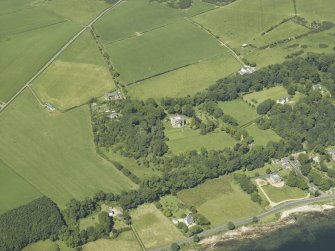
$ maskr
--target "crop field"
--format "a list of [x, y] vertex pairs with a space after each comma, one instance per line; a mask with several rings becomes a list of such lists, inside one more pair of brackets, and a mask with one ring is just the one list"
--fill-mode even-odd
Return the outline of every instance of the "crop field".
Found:
[[273, 42], [279, 41], [283, 39], [290, 38], [310, 31], [309, 29], [292, 21], [285, 22], [287, 23], [282, 24], [276, 28], [262, 36], [260, 36], [252, 41], [252, 45], [253, 44], [257, 46], [267, 45]]
[[110, 53], [113, 62], [120, 75], [121, 82], [128, 84], [143, 79], [188, 65], [199, 62], [201, 60], [208, 58], [227, 52], [227, 50], [208, 34], [186, 20], [182, 20], [159, 29], [146, 33], [141, 36], [131, 38], [108, 45], [107, 49]]
[[226, 133], [221, 131], [215, 132], [210, 133], [205, 135], [200, 135], [200, 131], [192, 129], [187, 127], [181, 128], [174, 128], [170, 125], [165, 125], [166, 131], [165, 129], [165, 134], [170, 140], [166, 142], [169, 148], [174, 154], [177, 154], [192, 150], [200, 150], [204, 147], [208, 150], [221, 150], [227, 147], [232, 147], [236, 144], [236, 140]]
[[249, 134], [250, 135], [252, 136], [256, 144], [259, 145], [265, 146], [269, 141], [277, 142], [281, 140], [281, 137], [274, 132], [274, 131], [270, 129], [264, 130], [259, 129], [257, 125], [255, 124], [251, 124], [251, 125], [245, 128]]
[[21, 177], [16, 174], [10, 167], [0, 160], [0, 195], [1, 193], [0, 200], [0, 214], [12, 209], [30, 202], [35, 199], [36, 199], [43, 195], [38, 191], [30, 184]]
[[258, 1], [240, 0], [218, 9], [204, 13], [193, 18], [193, 20], [202, 25], [218, 36], [224, 41], [233, 47], [237, 48], [246, 43], [250, 43], [254, 37], [257, 37], [260, 33], [281, 22], [283, 19], [291, 17], [294, 13], [293, 2], [290, 0], [268, 0]]
[[127, 231], [120, 234], [117, 239], [112, 240], [106, 239], [102, 239], [92, 242], [89, 243], [83, 246], [83, 251], [98, 251], [102, 250], [107, 251], [130, 251], [128, 250], [135, 251], [141, 251], [140, 245], [138, 243], [136, 239], [131, 231]]
[[171, 221], [167, 218], [152, 204], [145, 204], [130, 212], [132, 219], [133, 224], [137, 232], [140, 237], [146, 248], [152, 248], [166, 245], [173, 242], [178, 241], [184, 238], [183, 234], [176, 228]]
[[241, 99], [237, 99], [239, 100], [234, 100], [225, 102], [221, 102], [220, 101], [219, 106], [223, 111], [224, 113], [231, 116], [235, 118], [239, 124], [239, 126], [242, 126], [258, 118], [259, 116], [254, 108], [252, 107], [247, 103]]
[[[243, 99], [247, 101], [248, 103], [256, 105], [256, 106], [264, 101], [268, 99], [271, 99], [275, 101], [280, 98], [287, 96], [288, 96], [287, 90], [282, 86], [276, 86], [258, 92], [254, 92], [243, 96]], [[257, 102], [256, 104], [254, 101], [254, 100]]]
[[62, 110], [68, 109], [72, 107], [80, 105], [87, 102], [92, 98], [102, 96], [104, 93], [115, 89], [115, 84], [109, 72], [106, 64], [94, 40], [89, 31], [86, 31], [72, 44], [64, 51], [57, 60], [52, 63], [48, 68], [32, 85], [40, 99], [44, 102], [50, 102], [58, 108]]
[[[164, 97], [182, 97], [194, 94], [206, 88], [217, 81], [217, 80], [237, 71], [241, 66], [239, 62], [229, 54], [223, 54], [189, 66], [148, 79], [127, 87], [128, 93], [131, 97], [143, 99], [154, 98], [158, 100]], [[161, 90], [158, 93], [157, 89]]]
[[302, 198], [306, 197], [307, 194], [305, 192], [298, 188], [290, 187], [285, 185], [284, 187], [280, 188], [274, 187], [271, 185], [265, 185], [267, 186], [262, 186], [262, 187], [266, 193], [270, 198], [273, 202], [277, 203], [285, 200]]
[[92, 138], [88, 107], [82, 107], [63, 114], [50, 114], [38, 104], [33, 95], [27, 90], [6, 109], [0, 116], [0, 135], [1, 139], [0, 152], [0, 158], [8, 165], [42, 192], [62, 207], [72, 198], [82, 199], [100, 190], [115, 192], [135, 188], [135, 185], [118, 171], [108, 162], [98, 157], [96, 153]]
[[262, 212], [263, 210], [259, 204], [252, 202], [249, 195], [242, 191], [238, 185], [233, 180], [232, 176], [230, 175], [216, 179], [207, 181], [203, 184], [191, 189], [185, 190], [178, 193], [178, 197], [186, 204], [195, 206], [199, 212], [209, 219], [209, 220], [214, 227], [225, 224], [229, 221], [235, 220], [244, 217], [252, 217]]

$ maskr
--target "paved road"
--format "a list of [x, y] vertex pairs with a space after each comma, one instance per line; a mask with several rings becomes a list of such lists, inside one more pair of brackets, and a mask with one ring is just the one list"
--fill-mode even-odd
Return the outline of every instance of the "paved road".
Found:
[[21, 89], [4, 104], [0, 107], [0, 112], [2, 112], [9, 104], [15, 100], [20, 93], [29, 85], [40, 75], [50, 66], [61, 53], [79, 37], [86, 29], [90, 27], [96, 22], [104, 15], [111, 10], [123, 2], [123, 0], [120, 0], [112, 6], [106, 9], [102, 12], [94, 19], [87, 25], [70, 39], [50, 60], [27, 82], [23, 85]]
[[[256, 216], [258, 219], [262, 219], [274, 214], [284, 211], [290, 208], [297, 207], [304, 205], [318, 202], [327, 201], [331, 199], [335, 199], [335, 195], [325, 195], [323, 196], [311, 198], [303, 199], [296, 201], [288, 202], [281, 205], [279, 205], [263, 213]], [[218, 227], [207, 230], [197, 235], [200, 237], [207, 237], [224, 231], [228, 230], [227, 225], [223, 225]], [[235, 226], [240, 226], [252, 223], [253, 219], [252, 217], [250, 218], [245, 218], [234, 221]], [[151, 251], [162, 251], [170, 249], [170, 245], [167, 245], [162, 247], [151, 249], [149, 250]], [[193, 237], [177, 242], [180, 245], [193, 241]]]

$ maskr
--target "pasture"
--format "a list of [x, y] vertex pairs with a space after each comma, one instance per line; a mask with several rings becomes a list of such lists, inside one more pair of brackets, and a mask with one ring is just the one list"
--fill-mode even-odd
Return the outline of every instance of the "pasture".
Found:
[[236, 99], [238, 100], [234, 100], [225, 102], [219, 102], [218, 106], [222, 109], [224, 113], [231, 116], [235, 118], [239, 124], [239, 126], [242, 126], [252, 121], [256, 120], [259, 116], [256, 111], [256, 110], [243, 100], [241, 99]]
[[268, 0], [258, 1], [240, 0], [233, 3], [206, 13], [193, 17], [193, 20], [202, 25], [218, 36], [232, 47], [237, 48], [245, 43], [249, 43], [262, 32], [279, 23], [284, 19], [291, 17], [294, 13], [294, 9], [292, 0]]
[[167, 218], [152, 204], [145, 204], [130, 212], [132, 219], [133, 224], [138, 234], [147, 249], [166, 245], [185, 238], [184, 237], [183, 234], [175, 227], [171, 221]]
[[200, 130], [195, 130], [190, 128], [186, 126], [182, 128], [172, 128], [172, 126], [166, 123], [165, 128], [166, 128], [165, 133], [166, 137], [170, 139], [167, 142], [167, 144], [172, 153], [177, 154], [182, 153], [187, 151], [196, 150], [200, 151], [202, 147], [208, 150], [221, 150], [227, 147], [232, 147], [236, 144], [236, 140], [226, 133], [221, 131], [217, 131], [204, 135], [200, 135]]
[[109, 251], [116, 251], [114, 250], [123, 251], [141, 251], [141, 248], [136, 239], [131, 231], [127, 231], [120, 234], [117, 239], [112, 240], [110, 239], [101, 239], [84, 245], [82, 250], [85, 251], [102, 251], [100, 250]]
[[296, 0], [298, 15], [302, 16], [311, 22], [314, 21], [330, 21], [335, 22], [334, 11], [334, 2], [331, 0], [321, 0], [323, 1], [315, 0]]
[[192, 65], [145, 80], [129, 86], [127, 88], [128, 93], [131, 97], [143, 99], [152, 98], [159, 100], [164, 97], [183, 97], [187, 95], [192, 95], [202, 90], [215, 83], [219, 79], [231, 74], [239, 69], [241, 66], [239, 62], [229, 54], [222, 54]]
[[178, 197], [186, 204], [195, 206], [199, 212], [209, 219], [213, 227], [225, 224], [230, 221], [246, 217], [252, 217], [264, 211], [259, 204], [252, 202], [249, 195], [242, 191], [240, 187], [234, 181], [232, 175], [228, 175], [212, 180], [210, 180], [194, 188], [182, 191], [178, 193]]
[[277, 142], [281, 140], [281, 137], [272, 130], [271, 129], [263, 130], [259, 129], [257, 125], [254, 123], [249, 126], [245, 128], [248, 133], [248, 134], [252, 136], [257, 146], [258, 145], [264, 146], [270, 141]]
[[116, 70], [120, 73], [120, 79], [122, 83], [127, 84], [131, 83], [160, 74], [185, 66], [196, 63], [204, 59], [227, 52], [227, 49], [223, 48], [218, 42], [209, 35], [191, 23], [185, 20], [181, 20], [164, 27], [151, 31], [140, 36], [131, 38], [107, 45], [107, 49], [109, 52]]
[[45, 195], [49, 197], [63, 208], [71, 198], [82, 199], [93, 194], [99, 190], [118, 192], [136, 187], [133, 183], [119, 172], [116, 168], [96, 154], [91, 128], [88, 107], [82, 107], [63, 114], [50, 113], [39, 105], [32, 94], [27, 89], [0, 115], [0, 136], [2, 140], [0, 147], [0, 158]]
[[244, 95], [243, 98], [243, 99], [249, 103], [257, 106], [259, 104], [268, 99], [271, 99], [275, 101], [280, 98], [288, 96], [287, 90], [282, 86], [276, 86], [257, 92], [253, 92], [249, 94]]
[[0, 43], [0, 51], [1, 55], [0, 62], [0, 101], [7, 101], [12, 96], [57, 52], [80, 27], [69, 21], [54, 25], [26, 32], [13, 35], [7, 35], [1, 38]]
[[101, 96], [105, 93], [114, 89], [115, 89], [115, 85], [105, 62], [92, 36], [89, 31], [86, 31], [72, 44], [49, 66], [47, 70], [34, 81], [32, 85], [37, 94], [42, 101], [51, 103], [61, 110], [65, 110], [82, 104], [88, 102], [91, 98]]
[[0, 200], [0, 214], [12, 209], [20, 206], [30, 202], [35, 199], [36, 199], [43, 195], [30, 184], [21, 177], [14, 172], [10, 167], [0, 160], [0, 195], [1, 193]]
[[58, 251], [60, 250], [58, 245], [56, 244], [58, 243], [53, 242], [50, 240], [46, 240], [44, 241], [39, 241], [35, 243], [29, 245], [22, 249], [22, 251]]
[[306, 197], [307, 193], [298, 188], [292, 187], [285, 185], [281, 188], [275, 187], [271, 185], [265, 185], [267, 186], [262, 186], [262, 187], [266, 193], [270, 198], [273, 202], [278, 203], [285, 200], [296, 199], [302, 198]]

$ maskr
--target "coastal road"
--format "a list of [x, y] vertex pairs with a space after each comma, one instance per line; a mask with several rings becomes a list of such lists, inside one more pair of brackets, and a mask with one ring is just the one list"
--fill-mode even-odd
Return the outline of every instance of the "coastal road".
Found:
[[108, 12], [123, 2], [123, 0], [120, 0], [117, 2], [112, 6], [108, 8], [103, 11], [95, 18], [88, 24], [85, 26], [76, 34], [58, 51], [41, 69], [28, 81], [19, 89], [19, 91], [6, 102], [0, 106], [0, 112], [1, 112], [21, 94], [24, 90], [53, 63], [60, 54], [70, 45], [88, 28], [89, 28], [103, 16]]
[[[286, 210], [290, 208], [298, 207], [304, 205], [331, 200], [331, 199], [335, 199], [335, 195], [323, 195], [323, 196], [298, 200], [297, 201], [287, 202], [277, 206], [265, 212], [255, 216], [259, 219], [262, 219], [274, 214], [279, 213]], [[228, 230], [228, 229], [227, 225], [223, 225], [215, 228], [209, 229], [197, 235], [200, 237], [206, 237], [217, 234], [224, 231]], [[251, 218], [246, 218], [240, 219], [233, 221], [236, 227], [252, 223], [253, 221], [253, 217], [249, 217]], [[170, 248], [170, 244], [162, 247], [151, 249], [148, 251], [162, 251], [167, 250]], [[192, 237], [186, 239], [176, 242], [180, 245], [193, 241]]]

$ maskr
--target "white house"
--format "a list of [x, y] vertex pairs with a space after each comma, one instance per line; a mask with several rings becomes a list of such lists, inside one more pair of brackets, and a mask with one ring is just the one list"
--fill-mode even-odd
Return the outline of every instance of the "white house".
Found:
[[291, 100], [291, 99], [288, 95], [287, 97], [283, 97], [278, 99], [276, 102], [278, 104], [284, 105], [285, 104]]
[[282, 181], [282, 179], [279, 175], [275, 173], [276, 174], [270, 174], [269, 178], [272, 183], [274, 184], [278, 183]]
[[248, 66], [246, 65], [240, 69], [239, 72], [240, 75], [249, 74], [250, 74], [256, 71], [256, 68], [254, 67]]
[[49, 111], [54, 111], [57, 109], [50, 103], [46, 103], [45, 106]]
[[181, 127], [185, 125], [186, 123], [186, 119], [184, 117], [177, 114], [170, 116], [170, 121], [172, 126], [175, 128]]

